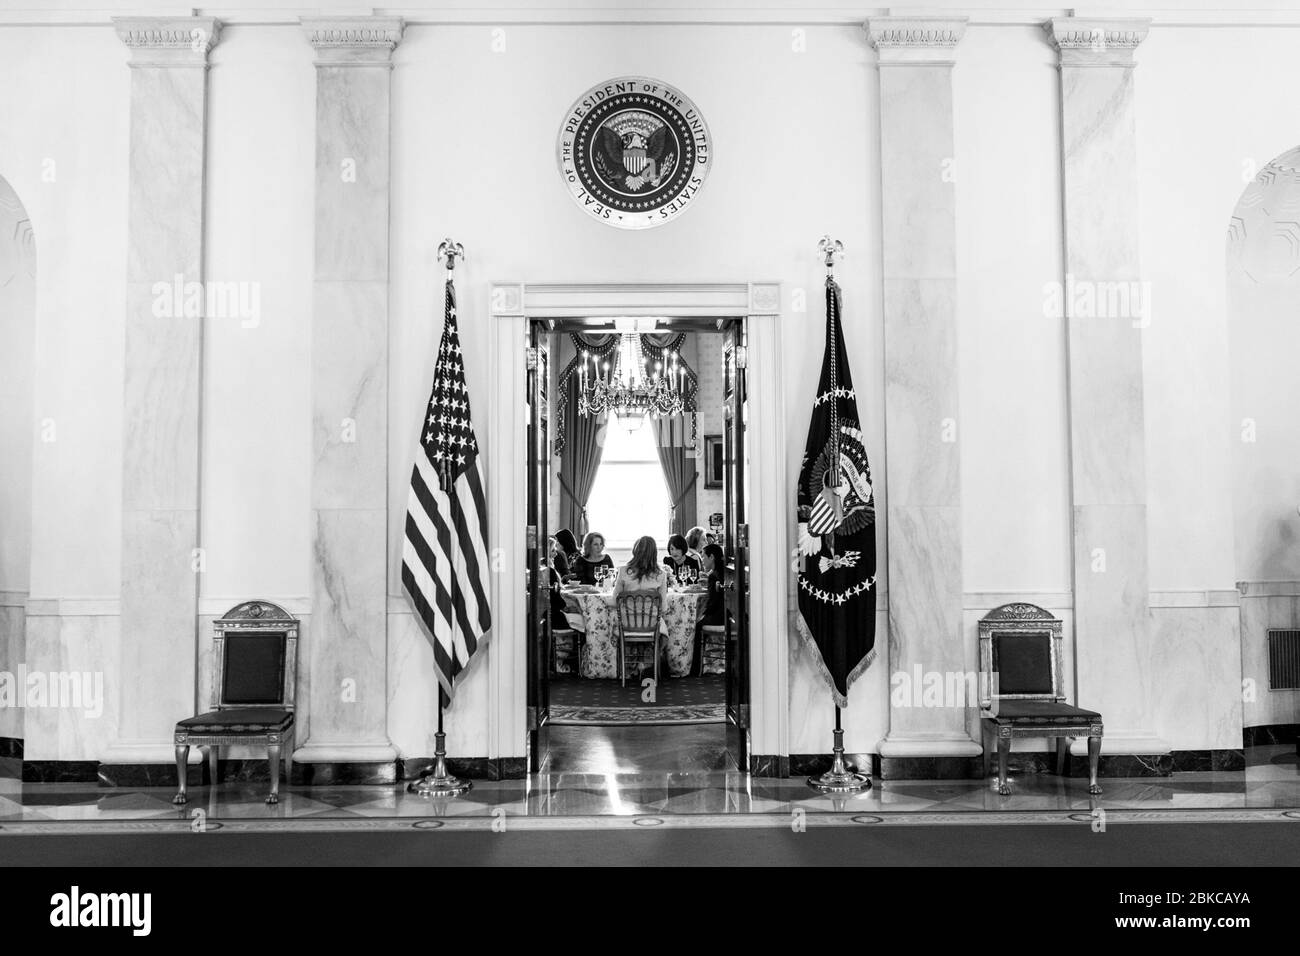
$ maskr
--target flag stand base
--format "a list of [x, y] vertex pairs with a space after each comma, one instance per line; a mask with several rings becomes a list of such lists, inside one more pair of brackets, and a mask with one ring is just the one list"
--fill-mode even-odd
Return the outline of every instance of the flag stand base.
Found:
[[871, 789], [872, 783], [867, 775], [852, 770], [844, 763], [843, 731], [840, 725], [840, 709], [836, 707], [836, 726], [834, 730], [833, 764], [829, 771], [819, 776], [807, 778], [807, 785], [818, 792], [842, 794], [862, 792]]
[[442, 706], [445, 699], [445, 692], [438, 688], [438, 730], [433, 736], [433, 767], [421, 774], [419, 780], [412, 780], [407, 785], [407, 793], [417, 793], [421, 796], [458, 796], [475, 785], [467, 780], [462, 780], [458, 777], [453, 777], [447, 769], [447, 735], [442, 732]]
[[472, 781], [462, 780], [449, 773], [446, 763], [445, 740], [445, 733], [440, 730], [435, 735], [436, 744], [434, 765], [417, 780], [410, 783], [407, 788], [408, 792], [430, 797], [451, 796], [462, 794], [472, 788]]

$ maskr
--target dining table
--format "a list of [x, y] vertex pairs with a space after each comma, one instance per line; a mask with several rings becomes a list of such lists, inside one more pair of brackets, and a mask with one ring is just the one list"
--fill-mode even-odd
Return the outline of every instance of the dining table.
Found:
[[[618, 678], [618, 632], [616, 603], [612, 587], [573, 586], [560, 589], [565, 601], [565, 613], [571, 627], [584, 635], [585, 643], [580, 672], [582, 678]], [[690, 675], [694, 658], [696, 624], [702, 615], [707, 599], [707, 590], [701, 586], [669, 589], [660, 624], [668, 676], [681, 677]]]

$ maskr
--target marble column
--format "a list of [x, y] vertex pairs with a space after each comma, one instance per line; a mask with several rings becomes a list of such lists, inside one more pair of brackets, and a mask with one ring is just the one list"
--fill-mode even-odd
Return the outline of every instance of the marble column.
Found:
[[[1067, 326], [1077, 692], [1079, 705], [1102, 712], [1106, 729], [1103, 754], [1150, 754], [1168, 751], [1152, 730], [1150, 700], [1159, 689], [1147, 667], [1149, 608], [1142, 341], [1146, 296], [1139, 284], [1139, 196], [1134, 97], [1134, 51], [1147, 34], [1150, 20], [1060, 17], [1044, 25], [1060, 55], [1063, 162], [1065, 274], [1062, 301]], [[1082, 742], [1076, 742], [1075, 752], [1084, 753]]]
[[[890, 675], [964, 674], [970, 655], [964, 647], [958, 389], [955, 193], [952, 70], [956, 48], [966, 29], [965, 17], [888, 17], [867, 20], [867, 37], [879, 56], [880, 95], [886, 430], [886, 474], [889, 619], [888, 664]], [[969, 759], [982, 751], [967, 729], [967, 702], [947, 699], [939, 706], [891, 706], [888, 736], [879, 743], [883, 777], [966, 775]]]
[[297, 763], [330, 765], [307, 770], [312, 779], [378, 782], [394, 778], [396, 754], [386, 730], [387, 585], [388, 547], [387, 507], [390, 94], [392, 53], [401, 37], [403, 22], [395, 17], [305, 18], [301, 23], [316, 53], [316, 116], [314, 310], [311, 333], [313, 459], [310, 506], [312, 513], [312, 617], [304, 642], [307, 660], [306, 739], [294, 756]]
[[218, 39], [219, 23], [210, 17], [114, 17], [118, 37], [130, 48], [130, 133], [123, 429], [123, 490], [121, 583], [121, 672], [105, 693], [119, 707], [118, 737], [103, 761], [110, 764], [173, 764], [172, 731], [177, 720], [194, 712], [198, 575], [202, 566], [199, 548], [199, 474], [202, 317], [185, 314], [180, 302], [159, 295], [156, 288], [203, 281], [203, 205], [207, 55]]

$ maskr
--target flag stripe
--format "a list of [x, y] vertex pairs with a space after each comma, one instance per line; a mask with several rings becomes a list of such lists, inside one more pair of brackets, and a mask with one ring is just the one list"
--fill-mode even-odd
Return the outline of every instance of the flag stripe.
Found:
[[435, 670], [448, 701], [454, 693], [456, 677], [467, 667], [491, 628], [490, 589], [487, 556], [487, 513], [456, 316], [454, 287], [450, 279], [445, 283], [444, 320], [428, 403], [423, 415], [409, 490], [402, 557], [402, 584], [432, 646]]

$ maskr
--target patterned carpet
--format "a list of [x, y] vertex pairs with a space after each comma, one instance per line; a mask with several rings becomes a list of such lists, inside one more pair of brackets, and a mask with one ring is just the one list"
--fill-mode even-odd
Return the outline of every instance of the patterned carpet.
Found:
[[550, 686], [550, 723], [557, 725], [651, 725], [716, 723], [724, 721], [725, 691], [721, 674], [663, 680], [656, 689], [654, 702], [642, 700], [646, 690], [630, 679], [625, 688], [616, 680], [584, 679], [562, 676], [553, 679]]

